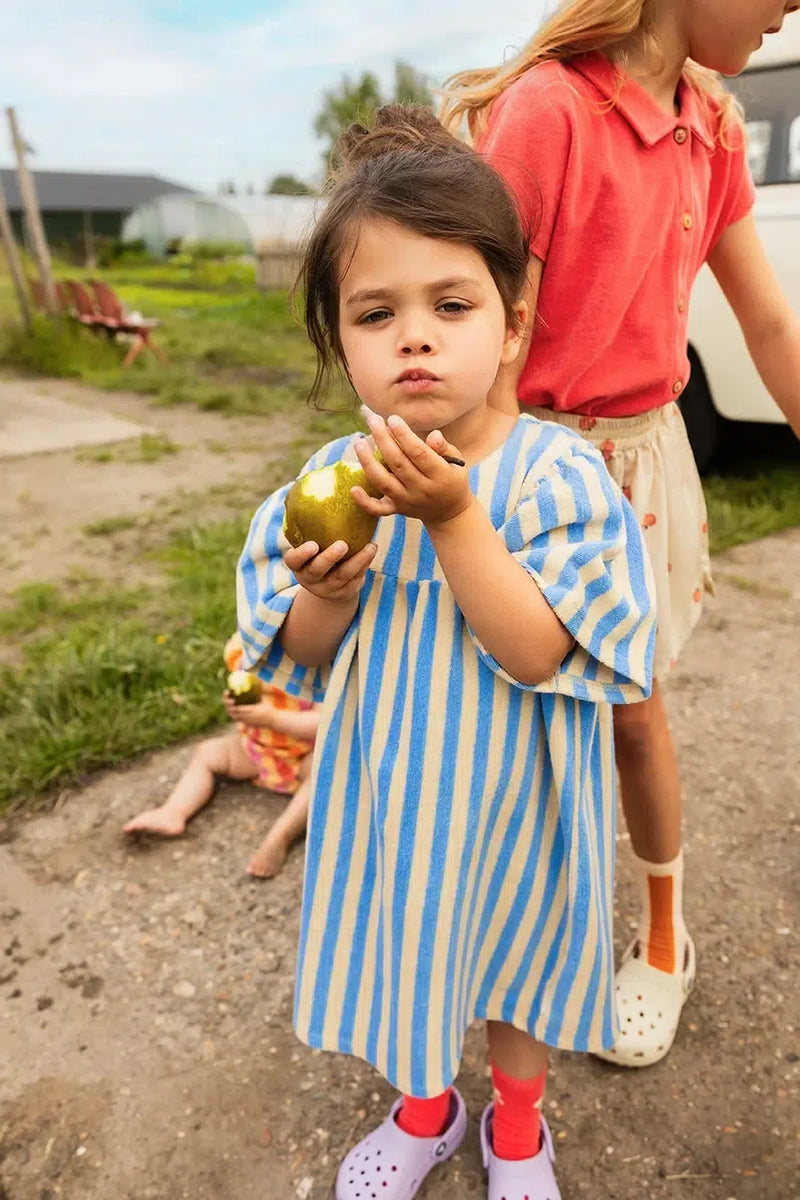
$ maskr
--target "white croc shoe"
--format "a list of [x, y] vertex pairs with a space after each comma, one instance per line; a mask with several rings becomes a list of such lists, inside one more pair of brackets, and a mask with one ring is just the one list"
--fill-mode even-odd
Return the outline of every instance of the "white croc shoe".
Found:
[[612, 1049], [595, 1053], [595, 1057], [620, 1066], [635, 1068], [653, 1065], [666, 1056], [675, 1039], [683, 1006], [694, 985], [696, 966], [695, 948], [692, 939], [687, 937], [683, 969], [675, 974], [669, 974], [651, 966], [638, 956], [639, 943], [636, 939], [628, 946], [617, 974], [615, 988], [619, 1034]]

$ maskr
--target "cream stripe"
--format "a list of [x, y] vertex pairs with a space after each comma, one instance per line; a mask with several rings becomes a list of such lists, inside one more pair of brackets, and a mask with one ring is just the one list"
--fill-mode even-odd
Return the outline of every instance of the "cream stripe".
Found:
[[[513, 798], [520, 792], [524, 770], [524, 753], [520, 753], [518, 741], [511, 774], [507, 781], [501, 780], [502, 753], [498, 752], [490, 766], [486, 792], [486, 804], [487, 814], [499, 785], [505, 785], [505, 794], [501, 802], [500, 812], [485, 855], [477, 865], [483, 872], [479, 880], [474, 880], [473, 887], [477, 887], [476, 913], [467, 949], [466, 965], [468, 970], [472, 961], [492, 875], [491, 865], [497, 861], [506, 831], [508, 815], [513, 807]], [[466, 1014], [468, 1020], [474, 1008], [475, 1000], [488, 959], [494, 947], [487, 935], [479, 950], [472, 992], [469, 996], [469, 1007]], [[528, 738], [530, 734], [532, 711], [532, 693], [525, 693], [523, 697], [520, 715], [519, 738]], [[503, 747], [508, 734], [508, 727], [501, 728], [498, 719], [499, 713], [495, 712], [490, 734], [489, 746], [493, 749]]]

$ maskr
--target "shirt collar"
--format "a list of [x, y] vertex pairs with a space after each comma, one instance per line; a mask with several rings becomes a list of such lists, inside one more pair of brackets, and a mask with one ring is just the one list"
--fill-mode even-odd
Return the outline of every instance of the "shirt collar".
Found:
[[668, 113], [658, 105], [653, 97], [637, 81], [614, 66], [603, 54], [596, 52], [573, 59], [569, 64], [593, 85], [605, 99], [613, 102], [616, 109], [648, 147], [652, 147], [679, 127], [687, 127], [710, 150], [714, 145], [707, 118], [703, 112], [696, 93], [683, 76], [679, 81], [677, 94], [681, 113], [677, 116]]

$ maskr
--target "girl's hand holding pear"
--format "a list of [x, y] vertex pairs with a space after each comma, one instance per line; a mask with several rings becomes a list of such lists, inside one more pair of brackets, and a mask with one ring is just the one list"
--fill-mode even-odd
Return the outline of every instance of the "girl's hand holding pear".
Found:
[[304, 589], [320, 599], [338, 602], [351, 602], [357, 598], [366, 578], [366, 572], [375, 555], [377, 548], [374, 543], [370, 543], [354, 555], [348, 558], [349, 550], [348, 543], [340, 539], [322, 551], [316, 542], [304, 542], [298, 547], [289, 549], [284, 556], [285, 564], [293, 573]]

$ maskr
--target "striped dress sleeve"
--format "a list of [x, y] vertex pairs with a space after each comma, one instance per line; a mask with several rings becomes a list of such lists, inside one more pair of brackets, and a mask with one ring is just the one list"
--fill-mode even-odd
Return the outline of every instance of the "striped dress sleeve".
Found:
[[[526, 690], [557, 693], [595, 702], [632, 703], [645, 699], [651, 692], [655, 629], [655, 590], [650, 565], [633, 511], [608, 473], [599, 451], [578, 439], [542, 475], [533, 470], [524, 482], [518, 507], [499, 531], [511, 553], [532, 576], [555, 613], [576, 642], [551, 678]], [[507, 681], [521, 687], [482, 646], [477, 645], [483, 661]]]
[[[293, 695], [317, 702], [323, 700], [331, 664], [321, 667], [304, 667], [294, 662], [283, 650], [278, 634], [300, 586], [292, 572], [285, 565], [283, 555], [290, 546], [283, 531], [285, 498], [290, 488], [291, 482], [270, 496], [255, 513], [237, 568], [237, 605], [239, 632], [243, 648], [242, 667], [255, 672], [260, 678]], [[343, 438], [324, 446], [304, 466], [298, 476], [341, 459], [351, 439]]]

